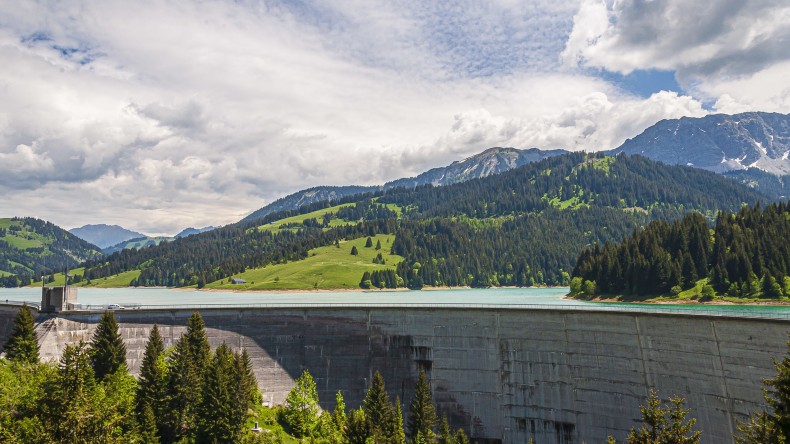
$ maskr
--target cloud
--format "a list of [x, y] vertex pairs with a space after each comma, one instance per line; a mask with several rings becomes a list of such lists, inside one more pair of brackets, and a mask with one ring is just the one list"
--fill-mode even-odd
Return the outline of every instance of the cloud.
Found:
[[[75, 0], [54, 3], [42, 1], [5, 3], [0, 21], [0, 74], [0, 192], [13, 198], [0, 204], [0, 214], [34, 215], [68, 227], [92, 223], [114, 223], [151, 234], [179, 232], [183, 227], [227, 224], [287, 193], [318, 185], [377, 184], [452, 162], [495, 145], [596, 150], [611, 148], [662, 118], [703, 114], [699, 100], [667, 92], [638, 99], [588, 72], [561, 66], [563, 50], [592, 64], [595, 47], [617, 31], [609, 21], [616, 10], [598, 4], [516, 0], [485, 2], [318, 1], [98, 2]], [[733, 82], [733, 107], [744, 102], [749, 92], [757, 102], [769, 100]], [[718, 97], [723, 93], [705, 83], [698, 91]]]
[[565, 66], [603, 69], [627, 75], [635, 70], [675, 70], [677, 79], [686, 90], [703, 100], [720, 104], [718, 111], [738, 109], [745, 110], [788, 111], [784, 92], [790, 85], [790, 53], [786, 50], [790, 39], [790, 4], [782, 0], [726, 0], [713, 2], [676, 0], [627, 0], [612, 2], [597, 0], [584, 0], [574, 18], [574, 26], [561, 56]]

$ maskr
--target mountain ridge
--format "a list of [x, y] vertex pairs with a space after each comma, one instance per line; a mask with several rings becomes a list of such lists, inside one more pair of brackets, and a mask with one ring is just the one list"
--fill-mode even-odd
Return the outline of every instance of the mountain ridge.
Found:
[[416, 176], [397, 179], [378, 186], [317, 186], [296, 192], [279, 199], [253, 212], [239, 222], [248, 222], [262, 218], [268, 215], [287, 210], [294, 210], [306, 205], [326, 200], [336, 200], [359, 194], [387, 190], [400, 187], [411, 188], [425, 185], [444, 186], [497, 174], [539, 160], [568, 153], [564, 150], [541, 150], [537, 148], [521, 149], [509, 147], [493, 147], [445, 166], [430, 169]]

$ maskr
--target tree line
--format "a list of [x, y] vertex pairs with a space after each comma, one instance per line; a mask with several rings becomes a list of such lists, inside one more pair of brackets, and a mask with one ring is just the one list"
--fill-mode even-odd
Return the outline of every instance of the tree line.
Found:
[[[201, 286], [253, 268], [303, 259], [311, 248], [330, 245], [336, 241], [380, 234], [396, 234], [392, 252], [407, 259], [397, 267], [395, 280], [387, 274], [359, 280], [377, 287], [399, 285], [417, 289], [425, 285], [472, 286], [568, 285], [576, 257], [586, 246], [617, 241], [653, 220], [674, 220], [695, 209], [712, 218], [717, 210], [736, 210], [743, 202], [754, 204], [761, 198], [755, 191], [709, 172], [678, 166], [668, 166], [637, 156], [606, 157], [600, 154], [574, 153], [542, 160], [498, 175], [442, 187], [423, 186], [412, 189], [399, 188], [308, 205], [298, 210], [286, 211], [150, 247], [118, 252], [99, 260], [87, 261], [84, 279], [94, 280], [131, 270], [140, 270], [140, 276], [131, 283], [138, 286]], [[342, 203], [350, 204], [319, 220], [308, 219], [291, 229], [275, 232], [259, 229], [259, 225]], [[329, 223], [334, 216], [355, 223], [332, 228]], [[402, 209], [401, 215], [386, 205], [396, 205]]]
[[774, 299], [790, 296], [790, 206], [786, 203], [777, 203], [763, 208], [758, 204], [752, 207], [744, 207], [736, 213], [719, 212], [712, 230], [700, 214], [693, 213], [676, 222], [654, 221], [643, 230], [639, 230], [618, 244], [604, 243], [603, 247], [597, 245], [582, 252], [574, 268], [571, 293], [589, 296], [600, 294], [654, 295], [677, 294], [694, 286], [704, 279], [703, 296], [709, 298], [715, 294], [741, 297]]

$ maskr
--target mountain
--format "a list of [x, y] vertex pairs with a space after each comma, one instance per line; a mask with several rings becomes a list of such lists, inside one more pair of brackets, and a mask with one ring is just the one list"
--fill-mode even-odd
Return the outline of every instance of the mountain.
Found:
[[356, 186], [320, 186], [303, 190], [281, 198], [255, 211], [241, 220], [242, 223], [257, 220], [271, 214], [289, 210], [294, 210], [304, 206], [323, 201], [337, 200], [349, 196], [378, 190], [380, 187]]
[[32, 277], [39, 277], [42, 273], [61, 270], [67, 267], [74, 267], [85, 260], [100, 258], [102, 254], [97, 247], [51, 223], [33, 218], [0, 218], [0, 285], [7, 286], [27, 285]]
[[542, 150], [535, 148], [522, 150], [514, 148], [502, 147], [494, 147], [460, 161], [456, 161], [447, 166], [431, 169], [415, 177], [403, 178], [388, 182], [381, 186], [346, 186], [338, 187], [326, 186], [314, 187], [294, 193], [278, 200], [248, 215], [241, 222], [254, 221], [270, 214], [288, 210], [295, 210], [306, 205], [329, 200], [336, 201], [350, 196], [401, 187], [412, 188], [430, 184], [434, 186], [444, 186], [501, 173], [520, 166], [547, 158], [567, 153], [563, 150]]
[[[133, 285], [204, 286], [267, 267], [297, 266], [317, 253], [327, 254], [325, 247], [334, 246], [338, 255], [348, 259], [350, 241], [366, 237], [393, 236], [391, 243], [385, 241], [366, 275], [359, 276], [361, 285], [419, 287], [423, 286], [568, 285], [576, 257], [586, 246], [618, 241], [653, 220], [672, 220], [694, 210], [713, 218], [719, 210], [734, 210], [767, 198], [748, 187], [711, 172], [683, 166], [670, 166], [638, 156], [609, 156], [579, 152], [559, 155], [480, 179], [437, 187], [395, 188], [361, 196], [348, 196], [335, 202], [321, 202], [266, 216], [259, 220], [238, 223], [144, 249], [123, 251], [85, 264], [85, 278], [93, 280], [139, 269]], [[325, 276], [348, 270], [329, 261], [309, 273], [302, 284], [307, 288], [319, 288]], [[388, 270], [374, 268], [386, 263]], [[374, 248], [367, 241], [362, 248]]]
[[216, 229], [218, 227], [210, 226], [209, 227], [199, 228], [194, 228], [190, 227], [183, 230], [174, 236], [176, 238], [186, 237], [195, 234], [197, 234]]
[[[723, 174], [762, 189], [763, 183], [767, 193], [776, 193], [776, 181], [759, 174], [760, 171], [773, 175], [783, 184], [789, 180], [790, 168], [790, 114], [751, 112], [733, 115], [717, 114], [698, 118], [683, 117], [679, 119], [663, 120], [648, 128], [638, 136], [627, 140], [619, 147], [608, 153], [615, 154], [622, 152], [630, 155], [637, 154], [668, 164], [687, 165]], [[787, 195], [782, 184], [779, 189], [782, 194], [773, 194], [774, 198]], [[760, 180], [755, 180], [756, 176], [760, 176]]]
[[117, 225], [96, 224], [90, 225], [91, 224], [69, 230], [70, 233], [86, 241], [103, 249], [134, 238], [145, 237], [145, 235], [137, 232], [126, 229]]
[[404, 178], [389, 182], [384, 185], [385, 189], [398, 187], [413, 188], [424, 185], [443, 186], [467, 181], [473, 179], [482, 178], [501, 173], [529, 163], [536, 162], [546, 158], [568, 153], [564, 150], [542, 150], [535, 148], [523, 150], [512, 148], [493, 147], [463, 160], [454, 162], [446, 167], [434, 168], [412, 178]]

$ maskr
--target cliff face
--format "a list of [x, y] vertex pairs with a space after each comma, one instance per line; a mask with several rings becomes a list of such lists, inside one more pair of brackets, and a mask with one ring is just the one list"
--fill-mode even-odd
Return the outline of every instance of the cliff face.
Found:
[[[336, 390], [342, 389], [348, 406], [355, 408], [361, 403], [373, 372], [381, 370], [391, 395], [401, 397], [407, 409], [419, 368], [427, 369], [440, 414], [446, 414], [454, 426], [462, 426], [479, 442], [525, 443], [532, 436], [536, 442], [603, 442], [609, 433], [622, 440], [639, 417], [639, 407], [651, 386], [658, 389], [662, 397], [683, 393], [706, 443], [730, 443], [735, 420], [762, 406], [761, 381], [775, 373], [770, 358], [784, 355], [788, 321], [695, 316], [555, 310], [384, 308], [311, 308], [307, 309], [221, 309], [202, 311], [213, 348], [225, 341], [233, 347], [248, 347], [265, 402], [280, 404], [303, 369], [308, 369], [315, 376], [323, 408], [332, 408]], [[138, 370], [151, 325], [157, 321], [168, 347], [184, 332], [190, 310], [130, 311], [116, 311], [128, 350], [127, 359], [133, 372]], [[81, 313], [37, 318], [43, 358], [56, 360], [65, 345], [89, 339], [101, 314]], [[15, 310], [0, 310], [0, 341], [5, 342]]]

